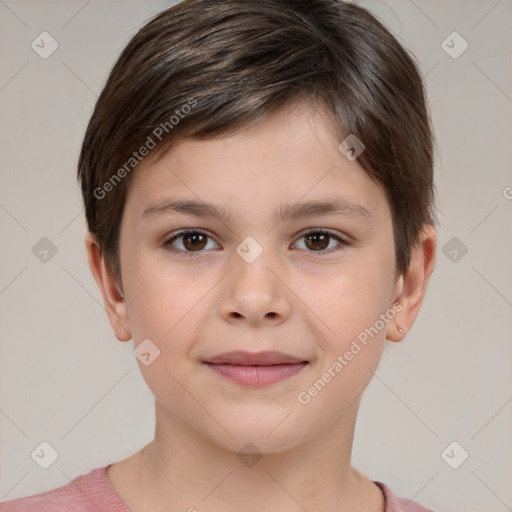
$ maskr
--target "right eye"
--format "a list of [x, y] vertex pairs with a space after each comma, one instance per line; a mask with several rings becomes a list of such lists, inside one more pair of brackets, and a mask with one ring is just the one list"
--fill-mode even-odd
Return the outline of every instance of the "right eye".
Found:
[[[202, 231], [194, 229], [186, 229], [172, 235], [173, 236], [164, 242], [164, 246], [166, 246], [170, 252], [177, 253], [183, 253], [192, 256], [196, 253], [201, 253], [207, 244], [207, 240], [211, 237]], [[178, 240], [184, 249], [176, 249], [174, 244]]]

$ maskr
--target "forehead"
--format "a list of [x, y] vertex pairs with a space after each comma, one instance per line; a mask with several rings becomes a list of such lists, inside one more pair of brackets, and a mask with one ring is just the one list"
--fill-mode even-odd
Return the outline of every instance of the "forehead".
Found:
[[165, 153], [158, 158], [146, 157], [135, 170], [128, 195], [126, 209], [135, 210], [138, 218], [145, 217], [144, 212], [163, 204], [170, 196], [178, 200], [218, 204], [227, 216], [227, 205], [239, 213], [267, 209], [274, 217], [277, 203], [293, 204], [303, 200], [314, 201], [340, 199], [346, 203], [376, 216], [383, 215], [379, 210], [388, 206], [381, 186], [374, 182], [356, 161], [349, 160], [338, 148], [343, 136], [333, 123], [333, 118], [326, 109], [297, 101], [274, 113], [266, 119], [226, 136], [206, 140], [186, 139], [178, 141]]

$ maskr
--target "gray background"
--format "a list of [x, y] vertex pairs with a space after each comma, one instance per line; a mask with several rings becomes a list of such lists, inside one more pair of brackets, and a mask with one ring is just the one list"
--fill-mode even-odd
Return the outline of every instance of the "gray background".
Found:
[[[3, 65], [0, 70], [1, 156], [0, 220], [2, 239], [0, 250], [0, 501], [56, 488], [96, 467], [127, 457], [152, 439], [154, 426], [154, 400], [139, 372], [133, 353], [133, 342], [119, 343], [114, 337], [87, 262], [83, 240], [86, 230], [79, 187], [76, 181], [76, 164], [84, 132], [96, 99], [120, 50], [149, 17], [173, 3], [161, 1], [65, 1], [0, 0], [0, 33]], [[512, 0], [450, 1], [375, 0], [359, 2], [373, 11], [417, 57], [426, 81], [437, 140], [436, 175], [440, 210], [438, 260], [419, 318], [403, 343], [389, 343], [375, 377], [364, 393], [355, 438], [353, 464], [371, 479], [383, 481], [398, 495], [411, 498], [437, 511], [512, 511], [512, 339], [512, 239], [511, 234], [512, 198], [511, 148], [512, 104]], [[58, 451], [58, 459], [47, 469], [42, 469], [30, 455], [45, 440]], [[60, 46], [45, 60], [30, 47], [43, 30], [49, 32]], [[441, 43], [455, 30], [470, 44], [457, 59], [448, 55]], [[461, 449], [448, 450], [449, 459], [440, 455], [455, 440], [470, 454], [457, 470], [445, 463], [460, 461]], [[58, 251], [43, 258], [41, 250], [49, 245], [47, 237]], [[447, 38], [452, 52], [461, 50], [461, 40]]]

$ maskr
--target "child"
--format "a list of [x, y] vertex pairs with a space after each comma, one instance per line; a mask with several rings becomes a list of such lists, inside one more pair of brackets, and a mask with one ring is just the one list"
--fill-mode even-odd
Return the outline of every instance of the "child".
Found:
[[427, 512], [426, 507], [395, 496], [384, 483], [372, 481], [351, 466], [352, 443], [360, 398], [379, 362], [385, 339], [401, 342], [415, 321], [434, 265], [436, 245], [434, 205], [432, 132], [421, 78], [413, 59], [379, 21], [361, 7], [335, 0], [186, 0], [157, 15], [134, 36], [114, 66], [87, 128], [78, 166], [89, 231], [85, 239], [91, 270], [100, 289], [113, 330], [120, 341], [134, 340], [134, 352], [144, 379], [155, 396], [156, 427], [154, 440], [129, 458], [93, 470], [52, 491], [2, 503], [0, 511], [211, 512], [276, 510], [291, 511]]

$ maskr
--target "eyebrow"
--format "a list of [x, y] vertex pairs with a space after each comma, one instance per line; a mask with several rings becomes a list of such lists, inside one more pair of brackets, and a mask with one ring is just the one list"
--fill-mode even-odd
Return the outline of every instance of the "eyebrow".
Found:
[[[372, 223], [374, 221], [373, 217], [369, 211], [361, 205], [346, 200], [341, 198], [334, 198], [336, 199], [320, 201], [318, 200], [292, 204], [284, 204], [279, 207], [274, 214], [274, 221], [276, 222], [312, 216], [331, 215], [338, 215], [352, 218]], [[230, 220], [231, 212], [224, 207], [209, 203], [193, 200], [167, 199], [159, 203], [151, 206], [145, 209], [142, 215], [142, 219], [153, 218], [165, 214], [174, 214], [179, 213], [191, 216], [203, 217], [212, 216], [227, 224]]]

